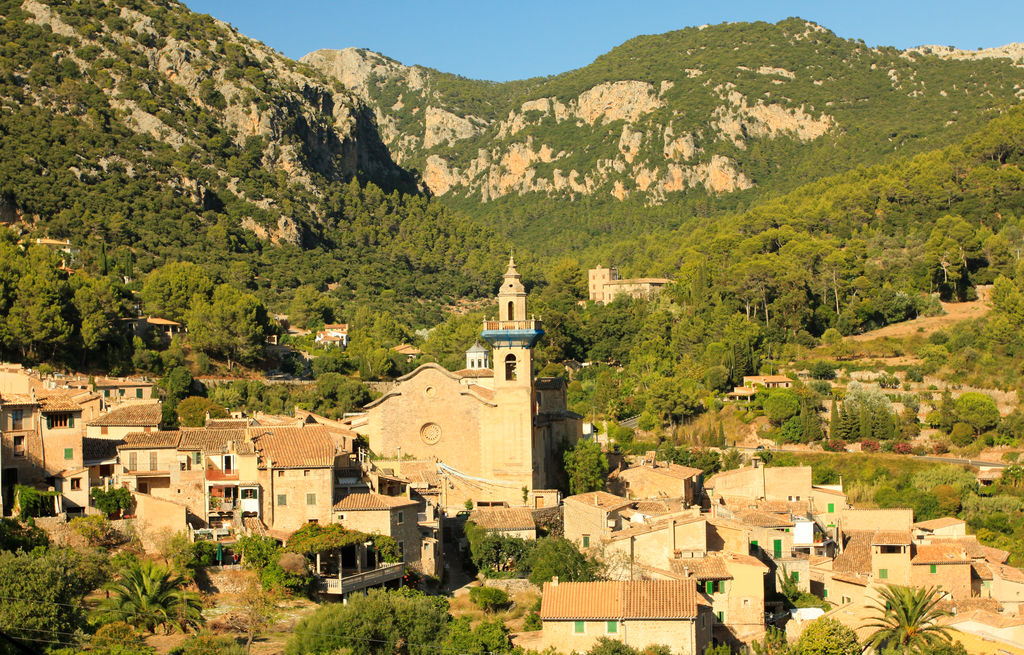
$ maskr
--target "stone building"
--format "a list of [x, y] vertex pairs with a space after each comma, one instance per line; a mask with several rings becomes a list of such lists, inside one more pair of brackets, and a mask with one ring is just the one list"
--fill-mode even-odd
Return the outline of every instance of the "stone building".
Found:
[[477, 503], [532, 504], [538, 492], [556, 486], [560, 471], [558, 460], [562, 447], [573, 445], [581, 434], [580, 416], [567, 411], [564, 381], [533, 378], [533, 347], [544, 334], [540, 320], [527, 315], [526, 292], [511, 257], [497, 299], [499, 307], [498, 320], [485, 321], [481, 336], [492, 346], [492, 368], [488, 376], [472, 365], [481, 361], [478, 352], [467, 358], [471, 368], [453, 373], [434, 363], [425, 364], [398, 380], [396, 387], [365, 407], [365, 413], [349, 422], [353, 430], [366, 438], [373, 454], [386, 459], [436, 461], [444, 492], [442, 502], [445, 507], [460, 507], [467, 499]]
[[620, 279], [617, 268], [604, 268], [599, 265], [597, 267], [588, 271], [588, 282], [589, 300], [600, 303], [608, 303], [620, 296], [636, 298], [644, 298], [653, 296], [673, 280], [665, 278], [642, 278]]

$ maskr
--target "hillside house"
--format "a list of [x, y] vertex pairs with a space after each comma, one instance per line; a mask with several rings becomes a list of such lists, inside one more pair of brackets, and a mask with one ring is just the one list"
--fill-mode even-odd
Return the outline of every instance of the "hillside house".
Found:
[[326, 324], [323, 330], [317, 331], [314, 341], [323, 348], [338, 347], [343, 349], [347, 348], [349, 341], [348, 328], [348, 324]]
[[657, 462], [653, 456], [638, 465], [616, 470], [608, 477], [608, 489], [614, 493], [633, 499], [668, 498], [678, 498], [688, 506], [700, 502], [702, 470], [669, 462]]
[[560, 583], [556, 579], [544, 584], [540, 612], [543, 647], [566, 653], [587, 651], [602, 637], [619, 641], [640, 651], [650, 646], [665, 645], [675, 655], [701, 655], [710, 643], [714, 619], [709, 602], [697, 592], [695, 580], [656, 580]]

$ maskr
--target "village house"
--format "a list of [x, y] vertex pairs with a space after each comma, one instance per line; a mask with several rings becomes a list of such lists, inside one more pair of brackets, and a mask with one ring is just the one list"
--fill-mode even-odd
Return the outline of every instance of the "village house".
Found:
[[647, 298], [655, 295], [673, 280], [666, 278], [639, 278], [621, 279], [616, 268], [604, 268], [599, 265], [595, 269], [588, 269], [588, 282], [589, 300], [604, 304], [612, 302], [618, 297]]
[[326, 324], [323, 330], [318, 330], [313, 341], [323, 348], [338, 347], [343, 349], [347, 348], [349, 341], [348, 328], [348, 324]]
[[389, 496], [373, 493], [356, 493], [347, 495], [333, 505], [334, 520], [349, 529], [372, 534], [381, 534], [393, 538], [397, 543], [402, 562], [430, 576], [439, 576], [443, 565], [441, 553], [441, 543], [436, 532], [431, 528], [422, 528], [418, 519], [422, 516], [425, 520], [427, 509], [425, 503], [403, 496]]
[[154, 383], [148, 380], [133, 378], [96, 378], [93, 383], [94, 390], [102, 396], [105, 406], [109, 407], [124, 403], [136, 402], [149, 403], [153, 402], [153, 393]]
[[100, 439], [121, 440], [131, 432], [152, 432], [158, 430], [162, 421], [162, 415], [163, 405], [158, 401], [149, 401], [144, 403], [134, 403], [119, 407], [85, 423], [85, 438], [90, 439]]
[[469, 519], [477, 526], [485, 531], [507, 537], [529, 540], [535, 540], [537, 536], [537, 526], [530, 507], [479, 507], [470, 514]]
[[559, 583], [557, 579], [544, 584], [540, 611], [542, 648], [550, 648], [563, 653], [588, 651], [602, 637], [618, 641], [638, 650], [660, 645], [667, 646], [675, 655], [701, 655], [711, 642], [714, 618], [709, 601], [697, 592], [695, 580], [651, 580]]
[[610, 491], [617, 494], [631, 499], [672, 498], [680, 499], [685, 505], [699, 504], [702, 492], [700, 484], [703, 474], [702, 470], [669, 462], [658, 462], [650, 452], [639, 464], [615, 470], [609, 475], [607, 484]]
[[622, 518], [625, 512], [632, 512], [634, 501], [602, 491], [594, 491], [563, 498], [563, 532], [566, 539], [585, 549], [595, 546], [628, 523], [628, 519]]
[[765, 579], [770, 573], [770, 568], [757, 558], [744, 554], [729, 552], [721, 552], [694, 559], [681, 558], [672, 561], [672, 571], [682, 580], [696, 580], [699, 591], [710, 601], [715, 619], [713, 636], [716, 643], [727, 643], [736, 648], [765, 636], [765, 591], [770, 581]]

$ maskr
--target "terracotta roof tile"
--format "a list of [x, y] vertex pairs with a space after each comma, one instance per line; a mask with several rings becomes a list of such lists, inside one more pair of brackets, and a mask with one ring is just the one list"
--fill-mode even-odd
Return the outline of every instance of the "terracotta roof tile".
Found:
[[817, 486], [812, 486], [812, 491], [825, 493], [844, 497], [845, 499], [846, 495], [844, 491], [838, 490]]
[[912, 541], [911, 533], [907, 531], [900, 531], [880, 530], [875, 532], [871, 542], [872, 545], [910, 545]]
[[494, 391], [486, 387], [474, 384], [468, 385], [468, 389], [477, 395], [484, 399], [489, 401], [494, 399]]
[[97, 419], [87, 422], [87, 426], [148, 427], [146, 426], [158, 427], [162, 419], [162, 405], [158, 403], [137, 403], [113, 409]]
[[757, 511], [753, 512], [738, 513], [736, 516], [737, 520], [745, 524], [756, 527], [776, 528], [785, 527], [792, 527], [795, 525], [793, 521], [783, 515]]
[[28, 394], [17, 394], [5, 393], [0, 398], [0, 404], [7, 406], [12, 406], [16, 407], [23, 406], [34, 406], [39, 405], [39, 401]]
[[836, 556], [834, 561], [833, 570], [838, 573], [865, 575], [871, 575], [871, 544], [874, 532], [850, 532], [848, 540], [842, 553]]
[[983, 562], [973, 562], [971, 564], [974, 576], [982, 580], [992, 580], [993, 578], [992, 570], [988, 564]]
[[1010, 554], [1008, 551], [987, 546], [981, 546], [984, 557], [988, 561], [1002, 564], [1008, 561]]
[[540, 615], [543, 620], [570, 620], [667, 619], [696, 618], [700, 603], [695, 583], [690, 580], [647, 580], [639, 581], [575, 582], [555, 584], [544, 583]]
[[253, 425], [253, 420], [246, 418], [237, 419], [235, 418], [219, 418], [215, 419], [208, 419], [205, 423], [205, 427], [213, 429], [243, 429], [252, 425]]
[[81, 402], [86, 402], [96, 397], [92, 394], [84, 394], [80, 391], [76, 391], [70, 392], [62, 390], [54, 390], [36, 395], [43, 412], [70, 412], [81, 411]]
[[713, 555], [702, 558], [684, 559], [670, 559], [670, 565], [673, 572], [684, 577], [692, 577], [699, 581], [732, 579], [732, 575], [730, 574], [722, 557]]
[[256, 450], [260, 456], [260, 468], [329, 468], [334, 466], [335, 449], [333, 441], [323, 426], [315, 425], [308, 425], [300, 428], [292, 427], [251, 427], [246, 430], [247, 437], [253, 441]]
[[650, 499], [646, 500], [641, 500], [636, 502], [635, 507], [638, 512], [651, 516], [656, 516], [672, 512], [676, 512], [682, 509], [682, 502], [677, 499]]
[[489, 531], [503, 531], [534, 530], [536, 526], [531, 509], [527, 507], [508, 508], [496, 507], [486, 507], [474, 510], [469, 516], [469, 520], [474, 522], [477, 526]]
[[976, 535], [964, 535], [966, 536], [954, 537], [931, 538], [928, 543], [933, 544], [939, 544], [952, 545], [963, 549], [968, 557], [972, 559], [984, 559], [986, 556], [986, 552], [977, 540]]
[[386, 510], [417, 505], [417, 502], [405, 497], [391, 496], [373, 493], [357, 493], [347, 495], [334, 505], [333, 510], [355, 511]]
[[486, 368], [479, 369], [462, 369], [452, 372], [457, 376], [464, 378], [484, 378], [493, 377], [494, 374], [492, 369]]
[[599, 507], [606, 510], [614, 510], [631, 504], [631, 500], [603, 491], [594, 491], [567, 497], [563, 502], [574, 502], [590, 506]]
[[926, 530], [934, 530], [966, 524], [963, 520], [952, 517], [943, 517], [941, 518], [913, 523], [913, 528], [920, 528]]
[[169, 431], [139, 432], [131, 433], [125, 436], [123, 445], [118, 446], [118, 451], [125, 450], [143, 448], [157, 449], [162, 448], [176, 448], [181, 438], [181, 431]]
[[245, 429], [184, 428], [180, 430], [182, 434], [177, 450], [188, 451], [201, 451], [207, 453], [227, 453], [229, 444], [233, 445], [233, 452], [240, 455], [251, 455], [255, 453], [253, 443], [247, 438]]
[[911, 564], [971, 564], [971, 559], [961, 545], [949, 543], [933, 544], [923, 544], [916, 546], [916, 551], [911, 560]]
[[989, 563], [990, 570], [991, 570], [994, 577], [998, 577], [1002, 579], [1017, 583], [1024, 583], [1024, 571], [1017, 568], [1001, 564]]
[[685, 480], [694, 478], [702, 474], [702, 470], [671, 463], [667, 464], [663, 462], [655, 466], [651, 465], [634, 466], [616, 471], [613, 475], [626, 480], [637, 479], [646, 479], [654, 482], [668, 478], [675, 480]]

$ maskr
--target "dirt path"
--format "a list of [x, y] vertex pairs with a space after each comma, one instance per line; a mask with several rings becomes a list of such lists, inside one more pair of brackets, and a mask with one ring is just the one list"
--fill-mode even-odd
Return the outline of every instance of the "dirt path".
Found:
[[916, 334], [926, 335], [962, 321], [978, 318], [988, 313], [991, 308], [989, 297], [991, 286], [977, 286], [978, 300], [960, 303], [941, 303], [945, 314], [940, 316], [924, 317], [886, 326], [882, 328], [861, 334], [847, 337], [848, 340], [859, 342], [882, 338], [902, 338]]

